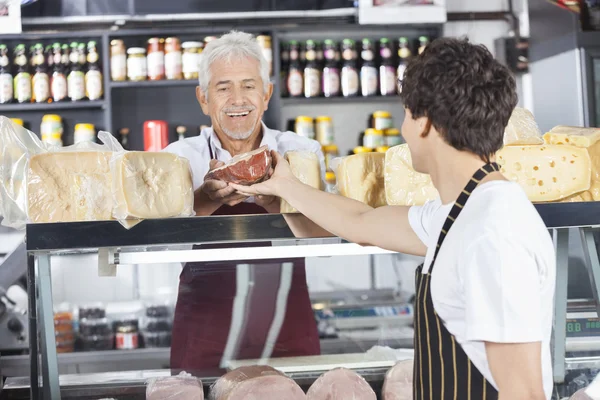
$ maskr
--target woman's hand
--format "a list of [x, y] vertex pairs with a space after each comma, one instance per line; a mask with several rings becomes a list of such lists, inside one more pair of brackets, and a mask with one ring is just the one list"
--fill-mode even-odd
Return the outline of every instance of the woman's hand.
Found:
[[230, 183], [229, 186], [233, 187], [240, 194], [248, 196], [273, 196], [282, 197], [282, 187], [287, 183], [297, 181], [297, 178], [294, 176], [288, 163], [280, 154], [275, 151], [271, 151], [274, 167], [273, 172], [269, 179], [260, 183], [250, 186], [246, 186]]

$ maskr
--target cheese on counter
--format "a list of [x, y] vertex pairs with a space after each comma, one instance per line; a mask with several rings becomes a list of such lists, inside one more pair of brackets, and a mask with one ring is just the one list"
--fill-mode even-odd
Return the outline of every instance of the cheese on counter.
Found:
[[30, 159], [27, 180], [28, 216], [31, 222], [67, 222], [111, 219], [112, 202], [111, 191], [111, 179], [109, 161], [113, 153], [97, 151], [84, 151], [80, 152], [55, 152], [36, 155]]
[[384, 173], [386, 198], [388, 205], [401, 205], [406, 206], [421, 205], [440, 196], [433, 184], [429, 175], [416, 172], [413, 168], [410, 151], [407, 144], [402, 144], [391, 148], [386, 152]]
[[[321, 189], [321, 171], [317, 154], [309, 151], [290, 151], [285, 154], [285, 159], [289, 162], [292, 173], [303, 183], [317, 189]], [[282, 199], [281, 198], [280, 213], [296, 213], [297, 211], [289, 203]]]
[[507, 146], [500, 150], [496, 156], [502, 172], [507, 179], [517, 182], [522, 186], [530, 200], [534, 202], [544, 202], [561, 200], [570, 196], [589, 189], [591, 176], [591, 161], [586, 149], [571, 146], [559, 145], [529, 145], [527, 146]]
[[384, 173], [385, 153], [360, 153], [339, 159], [339, 163], [336, 169], [336, 177], [338, 190], [341, 195], [360, 201], [373, 207], [379, 207], [386, 204], [385, 193]]
[[113, 187], [113, 197], [114, 201], [113, 216], [118, 219], [138, 218], [140, 219], [163, 218], [194, 215], [193, 206], [194, 196], [189, 161], [184, 158], [165, 152], [137, 152], [133, 151], [119, 155], [112, 161]]
[[526, 109], [518, 107], [516, 107], [513, 112], [506, 127], [504, 137], [504, 145], [536, 145], [543, 144], [544, 142], [541, 131], [536, 122], [532, 113]]

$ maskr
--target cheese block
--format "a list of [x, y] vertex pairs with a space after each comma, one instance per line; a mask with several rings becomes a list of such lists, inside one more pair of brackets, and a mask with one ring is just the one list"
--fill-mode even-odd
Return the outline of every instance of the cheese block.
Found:
[[111, 169], [113, 176], [113, 197], [114, 201], [113, 216], [121, 220], [132, 218], [142, 219], [163, 218], [194, 215], [192, 179], [188, 160], [166, 152], [127, 152], [115, 157], [112, 162]]
[[[301, 182], [314, 188], [320, 189], [321, 185], [321, 170], [318, 157], [314, 152], [306, 151], [290, 151], [285, 154], [285, 158], [289, 163], [292, 172]], [[280, 211], [282, 213], [296, 213], [297, 211], [289, 203], [282, 199], [281, 198]]]
[[532, 145], [543, 144], [544, 142], [541, 131], [536, 122], [532, 113], [526, 109], [518, 107], [516, 107], [513, 112], [505, 129], [504, 140], [504, 145]]
[[591, 176], [591, 161], [586, 149], [565, 145], [529, 145], [525, 146], [506, 146], [495, 155], [502, 172], [507, 179], [517, 182], [522, 186], [530, 200], [534, 202], [544, 202], [561, 200], [570, 196], [589, 189]]
[[111, 194], [111, 178], [109, 161], [113, 153], [97, 151], [84, 151], [80, 152], [55, 152], [36, 155], [30, 159], [27, 178], [27, 201], [28, 217], [31, 222], [64, 222], [98, 220], [106, 220], [111, 218], [112, 201]]
[[337, 188], [340, 194], [346, 197], [360, 201], [373, 207], [379, 207], [386, 204], [385, 193], [384, 173], [385, 153], [360, 153], [339, 159], [336, 171]]
[[406, 206], [421, 205], [440, 196], [433, 184], [429, 175], [416, 172], [413, 168], [410, 151], [407, 144], [402, 144], [391, 148], [387, 151], [385, 159], [385, 172], [384, 170], [386, 199], [388, 205], [399, 205]]

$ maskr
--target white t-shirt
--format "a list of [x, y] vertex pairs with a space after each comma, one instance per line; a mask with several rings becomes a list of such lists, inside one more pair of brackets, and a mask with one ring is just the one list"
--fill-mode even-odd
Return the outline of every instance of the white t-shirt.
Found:
[[[542, 342], [542, 367], [544, 387], [547, 399], [551, 398], [553, 383], [550, 348], [553, 314], [556, 265], [553, 241], [541, 218], [518, 184], [506, 181], [489, 181], [476, 188], [446, 237], [438, 255], [433, 271], [431, 286], [434, 307], [448, 331], [454, 335], [470, 359], [487, 380], [497, 388], [488, 364], [484, 342], [517, 343]], [[422, 273], [428, 273], [442, 227], [453, 205], [442, 205], [440, 199], [409, 209], [409, 221], [414, 231], [428, 249]]]

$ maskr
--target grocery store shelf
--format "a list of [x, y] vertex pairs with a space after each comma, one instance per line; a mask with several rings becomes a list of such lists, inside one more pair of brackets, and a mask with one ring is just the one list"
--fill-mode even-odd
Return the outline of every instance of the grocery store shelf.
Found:
[[388, 103], [396, 103], [400, 104], [401, 100], [399, 96], [381, 96], [365, 97], [359, 96], [357, 97], [333, 97], [325, 98], [327, 97], [307, 98], [282, 98], [281, 101], [283, 106], [301, 105], [312, 105], [316, 104], [321, 105], [333, 104], [337, 105], [342, 104], [364, 104], [379, 103], [383, 102]]
[[106, 107], [106, 102], [102, 99], [97, 101], [62, 102], [54, 103], [35, 103], [13, 104], [8, 104], [0, 105], [0, 113], [17, 111], [21, 112], [30, 111], [41, 111], [64, 110], [91, 109], [102, 109]]
[[112, 88], [131, 88], [154, 87], [166, 87], [187, 86], [194, 87], [198, 85], [198, 80], [194, 79], [195, 80], [169, 80], [149, 81], [151, 80], [143, 81], [133, 81], [113, 82], [109, 83]]

